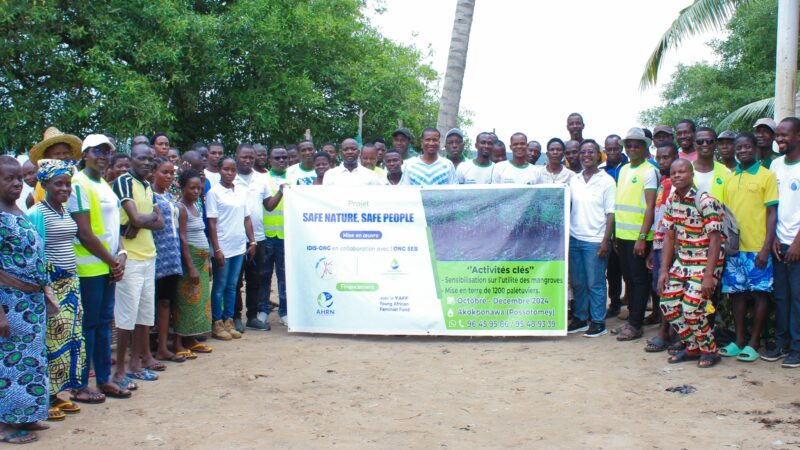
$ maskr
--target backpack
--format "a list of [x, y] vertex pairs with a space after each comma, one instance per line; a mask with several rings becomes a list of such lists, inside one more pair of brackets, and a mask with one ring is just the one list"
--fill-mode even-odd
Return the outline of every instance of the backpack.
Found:
[[[721, 203], [723, 215], [723, 230], [722, 232], [725, 238], [722, 244], [724, 253], [727, 256], [736, 256], [739, 252], [739, 245], [740, 235], [738, 222], [730, 209], [725, 205]], [[695, 195], [695, 205], [700, 215], [703, 215], [701, 207], [701, 195]], [[711, 196], [705, 192], [703, 194]]]

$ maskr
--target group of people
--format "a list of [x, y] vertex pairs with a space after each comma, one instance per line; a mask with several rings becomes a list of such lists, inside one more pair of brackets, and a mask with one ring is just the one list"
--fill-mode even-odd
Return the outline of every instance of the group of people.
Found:
[[[623, 136], [611, 134], [601, 143], [583, 137], [584, 119], [576, 112], [567, 118], [568, 141], [552, 137], [544, 148], [521, 132], [509, 138], [510, 155], [495, 133], [483, 132], [475, 136], [475, 158], [466, 159], [464, 132], [454, 128], [442, 136], [435, 127], [422, 130], [417, 156], [409, 129], [397, 128], [389, 145], [380, 138], [360, 146], [354, 138], [316, 148], [312, 140], [267, 149], [264, 145], [243, 143], [227, 155], [221, 142], [197, 143], [183, 154], [171, 146], [167, 134], [133, 137], [129, 152], [118, 152], [114, 136], [93, 133], [82, 139], [50, 127], [22, 165], [10, 156], [0, 156], [0, 357], [0, 422], [6, 425], [1, 440], [14, 443], [32, 442], [47, 420], [61, 420], [80, 411], [79, 403], [99, 404], [108, 398], [130, 398], [138, 383], [156, 381], [168, 362], [183, 363], [214, 350], [205, 343], [207, 335], [220, 340], [240, 339], [246, 329], [269, 331], [271, 281], [276, 277], [278, 322], [288, 324], [284, 258], [283, 195], [286, 185], [327, 185], [564, 184], [571, 193], [569, 259], [572, 320], [567, 331], [593, 337], [606, 334], [605, 318], [627, 313], [626, 323], [612, 331], [620, 342], [639, 339], [645, 325], [660, 325], [646, 352], [670, 351], [669, 363], [697, 360], [700, 367], [712, 367], [725, 355], [744, 361], [784, 359], [783, 366], [800, 368], [800, 163], [800, 119], [758, 120], [752, 133], [716, 132], [685, 119], [673, 127], [632, 128]], [[729, 297], [735, 321], [735, 341], [718, 350], [714, 334], [714, 313]], [[759, 352], [770, 304], [777, 320], [774, 348]], [[112, 323], [116, 330], [116, 359], [112, 359]], [[650, 298], [655, 304], [653, 315], [644, 317]], [[746, 315], [749, 301], [755, 302], [753, 319]]]

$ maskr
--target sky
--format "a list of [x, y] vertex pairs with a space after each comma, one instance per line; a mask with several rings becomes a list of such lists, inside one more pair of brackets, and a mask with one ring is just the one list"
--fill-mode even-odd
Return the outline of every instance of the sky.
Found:
[[[639, 126], [639, 112], [659, 104], [659, 95], [678, 63], [689, 64], [701, 61], [713, 61], [714, 57], [706, 42], [724, 36], [719, 33], [699, 35], [683, 42], [678, 50], [668, 53], [659, 76], [659, 84], [640, 92], [639, 83], [646, 61], [666, 29], [691, 0], [565, 0], [554, 2], [519, 0], [476, 0], [460, 108], [471, 111], [473, 124], [464, 131], [473, 139], [478, 132], [496, 130], [499, 138], [507, 143], [513, 133], [520, 131], [544, 143], [552, 137], [567, 138], [566, 119], [571, 112], [582, 113], [585, 123], [584, 138], [593, 138], [600, 142], [610, 133], [622, 134], [634, 126]], [[371, 0], [368, 4], [370, 22], [391, 40], [419, 48], [439, 75], [439, 92], [444, 77], [455, 11], [456, 0]], [[376, 12], [375, 6], [383, 8], [383, 13]]]

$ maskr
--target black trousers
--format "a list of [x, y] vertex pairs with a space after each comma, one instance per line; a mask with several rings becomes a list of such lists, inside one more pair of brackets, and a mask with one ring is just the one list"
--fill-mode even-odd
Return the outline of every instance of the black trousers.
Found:
[[[636, 241], [618, 239], [618, 245], [620, 266], [626, 283], [629, 315], [628, 320], [628, 324], [638, 329], [642, 327], [646, 309], [646, 305], [650, 298], [650, 289], [652, 282], [651, 275], [646, 266], [646, 257], [639, 257], [634, 255], [633, 251]], [[652, 242], [647, 240], [646, 244], [645, 255], [649, 253], [652, 248]]]
[[233, 317], [241, 319], [241, 313], [244, 305], [243, 304], [241, 290], [243, 283], [246, 283], [245, 295], [246, 313], [246, 318], [251, 319], [256, 317], [258, 312], [268, 312], [266, 311], [259, 311], [259, 307], [263, 309], [267, 299], [266, 284], [264, 281], [264, 272], [266, 257], [266, 240], [257, 242], [256, 251], [253, 259], [247, 259], [246, 255], [240, 275], [237, 287], [235, 310]]

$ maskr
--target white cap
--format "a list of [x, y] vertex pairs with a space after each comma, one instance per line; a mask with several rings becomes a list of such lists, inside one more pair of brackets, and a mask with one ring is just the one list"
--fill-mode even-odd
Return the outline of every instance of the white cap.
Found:
[[776, 131], [777, 125], [775, 121], [773, 119], [769, 118], [759, 118], [755, 123], [753, 127], [753, 129], [755, 129], [759, 126], [766, 126], [772, 130], [774, 132]]
[[84, 151], [88, 148], [94, 147], [98, 147], [104, 144], [108, 145], [112, 152], [116, 150], [115, 146], [111, 143], [107, 136], [103, 134], [90, 134], [83, 140], [82, 144], [81, 151]]

